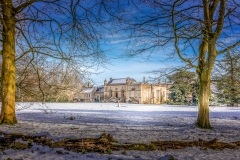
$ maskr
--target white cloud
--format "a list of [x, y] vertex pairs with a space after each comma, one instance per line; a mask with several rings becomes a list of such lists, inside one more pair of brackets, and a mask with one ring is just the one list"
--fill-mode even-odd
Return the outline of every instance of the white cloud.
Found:
[[133, 59], [132, 59], [128, 61], [120, 60], [116, 60], [112, 62], [114, 64], [111, 66], [106, 66], [112, 70], [110, 70], [104, 69], [104, 72], [100, 74], [92, 76], [95, 81], [97, 85], [102, 85], [106, 77], [107, 81], [111, 78], [124, 78], [129, 77], [133, 78], [138, 81], [141, 82], [143, 78], [143, 76], [148, 76], [145, 72], [162, 68], [166, 68], [171, 66], [172, 65], [178, 65], [179, 63], [177, 60], [175, 63], [169, 64], [161, 62], [147, 62], [143, 63], [141, 62], [137, 62]]
[[118, 44], [129, 41], [131, 39], [127, 38], [125, 39], [120, 39], [107, 41], [108, 44]]

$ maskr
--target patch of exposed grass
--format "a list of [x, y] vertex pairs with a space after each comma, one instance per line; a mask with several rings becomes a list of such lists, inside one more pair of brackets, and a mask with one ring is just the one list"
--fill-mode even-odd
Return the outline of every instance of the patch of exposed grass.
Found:
[[60, 141], [52, 143], [51, 147], [54, 148], [63, 148], [65, 145], [65, 141]]
[[82, 154], [86, 154], [88, 152], [84, 149], [82, 149], [81, 152]]
[[157, 148], [155, 144], [151, 143], [149, 145], [149, 149], [152, 150], [156, 150]]
[[145, 145], [139, 144], [140, 145], [136, 145], [132, 148], [133, 150], [146, 151], [147, 149]]
[[175, 158], [171, 155], [169, 158], [169, 160], [174, 160]]
[[24, 143], [19, 142], [15, 142], [12, 146], [11, 148], [20, 150], [24, 150], [24, 149], [28, 148], [28, 145]]
[[[1, 151], [3, 151], [11, 148], [20, 150], [25, 149], [31, 147], [33, 142], [40, 145], [45, 145], [49, 146], [53, 148], [63, 148], [70, 151], [76, 152], [80, 152], [84, 154], [88, 152], [96, 152], [101, 153], [110, 154], [114, 151], [125, 150], [121, 152], [126, 155], [126, 151], [131, 150], [146, 151], [160, 149], [158, 150], [177, 149], [182, 149], [188, 147], [199, 147], [202, 149], [206, 149], [221, 150], [225, 148], [233, 149], [240, 145], [240, 141], [229, 143], [220, 142], [216, 139], [209, 141], [205, 141], [201, 139], [192, 141], [181, 141], [177, 140], [169, 141], [160, 141], [152, 142], [149, 144], [121, 144], [116, 142], [110, 134], [104, 133], [98, 138], [68, 139], [63, 140], [52, 143], [52, 140], [47, 138], [46, 136], [42, 137], [36, 136], [25, 136], [21, 133], [5, 134], [3, 133], [4, 137], [0, 144]], [[13, 143], [18, 137], [22, 137], [23, 141], [26, 141], [26, 144], [19, 142]]]
[[109, 147], [108, 149], [103, 152], [106, 154], [112, 154], [112, 151]]

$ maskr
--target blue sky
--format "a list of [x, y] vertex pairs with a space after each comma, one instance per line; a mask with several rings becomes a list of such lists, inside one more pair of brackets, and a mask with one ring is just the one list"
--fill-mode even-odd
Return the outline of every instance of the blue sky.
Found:
[[103, 85], [103, 82], [105, 78], [108, 80], [111, 78], [124, 78], [129, 77], [133, 78], [138, 81], [142, 81], [144, 76], [147, 78], [149, 75], [147, 73], [143, 73], [154, 69], [163, 68], [165, 68], [167, 65], [160, 62], [159, 63], [155, 62], [140, 62], [135, 59], [126, 60], [122, 59], [112, 59], [112, 64], [109, 64], [105, 66], [108, 68], [100, 68], [100, 71], [103, 71], [103, 73], [100, 73], [96, 75], [93, 75], [92, 77], [97, 85]]
[[[143, 80], [143, 76], [145, 76], [147, 81], [149, 76], [154, 76], [150, 74], [148, 74], [145, 72], [162, 68], [168, 68], [174, 66], [176, 66], [182, 64], [179, 58], [169, 59], [163, 51], [156, 52], [149, 58], [151, 59], [146, 59], [146, 56], [142, 56], [138, 55], [138, 56], [131, 58], [127, 58], [122, 56], [125, 54], [127, 47], [128, 39], [125, 39], [123, 35], [119, 33], [119, 34], [110, 35], [105, 37], [104, 42], [101, 43], [102, 47], [110, 61], [109, 63], [105, 64], [105, 67], [100, 67], [98, 71], [101, 73], [92, 75], [93, 81], [94, 81], [96, 86], [104, 85], [103, 84], [105, 77], [108, 82], [110, 78], [123, 78], [130, 77], [140, 82]], [[169, 52], [166, 49], [165, 52]]]
[[[168, 18], [159, 18], [159, 13], [161, 10], [155, 6], [145, 6], [145, 2], [140, 5], [141, 13], [139, 9], [137, 10], [126, 4], [121, 5], [122, 11], [122, 16], [132, 23], [139, 24], [138, 19], [144, 20], [149, 23], [145, 23], [136, 27], [135, 36], [132, 41], [135, 41], [130, 46], [136, 49], [149, 48], [146, 52], [143, 57], [139, 56], [134, 58], [128, 59], [118, 57], [126, 53], [127, 48], [131, 31], [128, 30], [116, 32], [119, 28], [124, 28], [124, 23], [118, 24], [117, 21], [110, 21], [106, 20], [106, 23], [101, 24], [108, 28], [113, 29], [112, 33], [104, 33], [105, 30], [98, 26], [99, 24], [95, 16], [99, 15], [98, 8], [97, 6], [92, 12], [97, 14], [89, 18], [92, 22], [91, 25], [83, 20], [80, 24], [84, 24], [87, 26], [86, 33], [94, 33], [95, 30], [91, 30], [92, 25], [94, 25], [95, 29], [102, 34], [104, 38], [100, 42], [101, 48], [105, 51], [106, 55], [110, 62], [103, 67], [99, 68], [97, 72], [102, 72], [91, 77], [95, 83], [95, 85], [102, 85], [105, 78], [108, 80], [111, 78], [123, 78], [130, 77], [135, 79], [138, 81], [142, 81], [144, 75], [147, 79], [150, 75], [145, 72], [162, 68], [169, 68], [173, 66], [178, 66], [182, 65], [181, 60], [177, 57], [167, 60], [167, 54], [176, 53], [175, 49], [173, 45], [173, 41], [166, 41], [172, 36], [172, 30], [168, 23], [167, 27], [161, 24], [168, 22]], [[73, 47], [67, 44], [66, 44], [70, 49], [70, 54], [72, 50], [76, 52], [76, 56], [80, 52], [86, 55], [84, 50], [91, 46], [91, 39], [87, 39], [87, 44], [84, 38], [82, 43], [81, 33], [80, 36], [76, 36], [80, 42], [79, 45], [81, 47], [72, 49]], [[180, 49], [184, 49], [183, 53], [186, 58], [193, 59], [191, 58], [198, 55], [193, 55], [193, 49], [189, 46], [184, 46], [184, 41], [179, 42]], [[191, 39], [194, 41], [193, 45], [195, 50], [198, 51], [199, 39]], [[144, 59], [152, 49], [151, 45], [154, 46], [153, 52], [148, 60]], [[77, 61], [80, 65], [89, 63], [83, 58]], [[78, 13], [79, 15], [79, 19], [85, 19], [82, 13], [86, 13], [84, 9], [83, 11]], [[231, 44], [232, 40], [230, 35], [230, 38], [222, 37], [222, 40], [226, 43], [227, 39]], [[83, 0], [83, 6], [94, 5]], [[157, 21], [148, 21], [148, 18], [153, 19], [157, 18]], [[107, 14], [105, 18], [107, 19], [111, 17]], [[96, 60], [90, 57], [89, 59], [95, 62]], [[192, 28], [190, 22], [188, 28]], [[160, 48], [164, 43], [164, 49]], [[95, 71], [93, 67], [90, 71]], [[83, 14], [87, 17], [90, 15]], [[86, 43], [86, 46], [82, 45]], [[88, 64], [87, 66], [84, 68], [88, 68]], [[93, 43], [95, 48], [95, 43]], [[49, 38], [50, 41], [53, 41]], [[106, 4], [110, 4], [110, 2]], [[80, 9], [78, 8], [81, 11], [81, 6]], [[196, 24], [198, 24], [197, 20]]]

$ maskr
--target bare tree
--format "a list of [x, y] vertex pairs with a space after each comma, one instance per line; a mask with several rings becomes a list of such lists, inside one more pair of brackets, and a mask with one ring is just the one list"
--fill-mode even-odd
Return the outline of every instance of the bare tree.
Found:
[[198, 99], [198, 116], [196, 125], [201, 128], [211, 128], [209, 116], [210, 83], [212, 70], [217, 56], [222, 54], [230, 50], [237, 50], [240, 43], [239, 35], [240, 21], [240, 3], [236, 0], [171, 0], [167, 1], [159, 0], [147, 0], [137, 1], [133, 0], [129, 2], [131, 7], [126, 8], [125, 12], [120, 16], [129, 16], [126, 18], [122, 18], [126, 28], [125, 28], [130, 35], [131, 40], [128, 45], [128, 56], [132, 56], [143, 55], [149, 57], [159, 54], [168, 54], [172, 58], [177, 56], [178, 57], [191, 68], [195, 68], [197, 73], [200, 85]]
[[85, 73], [89, 73], [88, 69], [99, 65], [105, 62], [106, 58], [99, 44], [99, 39], [103, 36], [100, 34], [104, 29], [102, 18], [104, 18], [101, 13], [101, 1], [60, 0], [0, 0], [0, 46], [2, 62], [2, 75], [1, 79], [2, 93], [2, 106], [0, 120], [0, 124], [13, 124], [18, 123], [15, 114], [15, 107], [16, 79], [21, 78], [16, 76], [16, 67], [21, 66], [21, 72], [26, 73], [26, 75], [30, 71], [38, 78], [35, 79], [41, 91], [42, 85], [46, 84], [43, 80], [44, 66], [37, 60], [42, 59], [46, 61], [52, 61], [53, 59], [60, 64], [67, 65], [80, 74], [84, 76]]
[[16, 77], [17, 93], [16, 97], [18, 101], [35, 101], [33, 102], [39, 101], [43, 102], [48, 101], [58, 101], [59, 98], [63, 98], [68, 99], [68, 102], [72, 100], [75, 93], [80, 91], [83, 83], [84, 78], [81, 77], [76, 70], [69, 66], [64, 63], [60, 63], [53, 61], [49, 61], [51, 62], [46, 61], [46, 57], [44, 58], [38, 58], [37, 61], [39, 65], [37, 66], [25, 68], [29, 60], [25, 60], [26, 57], [19, 61], [18, 60], [17, 66]]

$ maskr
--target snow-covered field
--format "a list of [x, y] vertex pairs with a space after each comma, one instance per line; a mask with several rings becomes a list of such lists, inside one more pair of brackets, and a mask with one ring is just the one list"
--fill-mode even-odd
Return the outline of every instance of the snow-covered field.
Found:
[[[197, 116], [197, 106], [180, 106], [158, 105], [125, 104], [107, 103], [48, 103], [44, 105], [38, 103], [30, 104], [19, 103], [17, 106], [17, 116], [19, 123], [13, 126], [0, 126], [2, 132], [30, 134], [35, 135], [44, 134], [53, 139], [58, 140], [65, 138], [91, 138], [98, 137], [104, 132], [111, 134], [120, 143], [144, 143], [148, 144], [152, 141], [177, 140], [185, 141], [196, 140], [200, 138], [204, 140], [211, 140], [216, 138], [220, 141], [229, 143], [240, 140], [240, 108], [236, 107], [210, 107], [211, 124], [214, 128], [211, 130], [206, 130], [195, 128], [194, 123]], [[10, 149], [0, 153], [0, 159], [5, 159], [9, 158], [14, 159], [66, 159], [168, 159], [170, 154], [176, 159], [240, 159], [240, 149], [225, 149], [218, 151], [209, 149], [205, 150], [196, 147], [163, 151], [126, 151], [127, 154], [123, 155], [121, 151], [114, 151], [111, 155], [92, 153], [83, 154], [67, 151], [68, 154], [56, 154], [56, 150], [62, 149], [52, 149], [45, 146], [34, 145], [32, 148], [21, 151], [17, 151]], [[75, 120], [70, 120], [71, 116]]]

